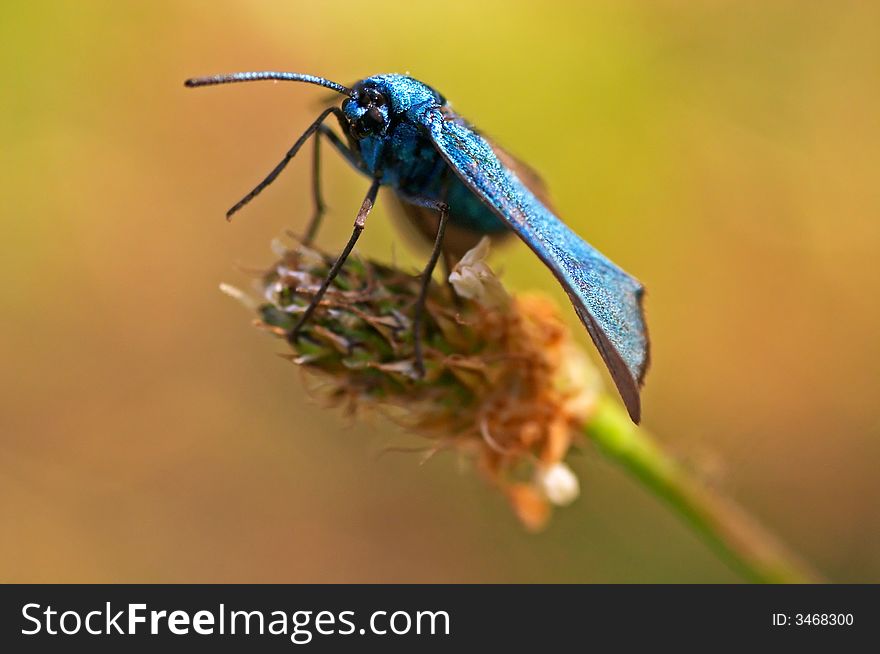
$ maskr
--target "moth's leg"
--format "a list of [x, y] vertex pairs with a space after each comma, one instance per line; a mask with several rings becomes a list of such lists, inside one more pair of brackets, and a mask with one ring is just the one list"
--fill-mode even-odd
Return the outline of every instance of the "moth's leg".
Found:
[[316, 236], [322, 218], [326, 208], [322, 197], [320, 179], [320, 144], [323, 131], [320, 128], [314, 139], [312, 179], [313, 204], [314, 208], [312, 217], [309, 223], [302, 241], [304, 245], [310, 245]]
[[322, 112], [318, 117], [306, 130], [271, 172], [253, 189], [231, 208], [226, 212], [227, 221], [237, 212], [246, 205], [264, 189], [273, 182], [297, 153], [302, 146], [320, 127], [322, 123], [329, 115], [334, 114], [341, 123], [345, 119], [338, 107], [330, 107]]
[[462, 299], [455, 290], [450, 280], [450, 276], [456, 264], [455, 257], [451, 252], [445, 250], [441, 253], [443, 254], [444, 268], [444, 278], [446, 285], [455, 304], [459, 309], [462, 305]]
[[315, 136], [314, 143], [312, 182], [314, 212], [302, 240], [303, 244], [310, 245], [317, 235], [326, 207], [323, 201], [320, 179], [320, 143], [322, 137], [328, 140], [333, 147], [348, 161], [356, 168], [361, 168], [358, 158], [327, 125], [321, 124]]
[[366, 219], [374, 204], [381, 182], [377, 179], [372, 182], [355, 220], [352, 234], [346, 246], [333, 265], [296, 325], [287, 339], [294, 343], [298, 338], [300, 331], [309, 319], [319, 304], [330, 285], [338, 274], [355, 245], [364, 228]]
[[413, 321], [413, 335], [416, 372], [423, 377], [425, 373], [422, 334], [426, 300], [433, 273], [442, 251], [443, 239], [449, 215], [449, 208], [445, 201], [446, 191], [445, 181], [441, 194], [442, 200], [437, 200], [426, 198], [402, 196], [405, 201], [437, 210], [439, 214], [438, 228], [433, 247], [428, 263], [422, 273], [420, 291], [415, 306]]
[[[321, 135], [327, 138], [336, 150], [355, 168], [367, 174], [368, 172], [363, 166], [359, 158], [342, 140], [336, 133], [327, 126], [322, 124], [319, 128]], [[339, 120], [341, 129], [345, 132], [347, 128], [343, 118], [341, 118], [337, 114], [337, 119]]]
[[306, 245], [310, 245], [314, 240], [316, 236], [326, 209], [321, 191], [320, 172], [320, 143], [322, 137], [327, 139], [339, 153], [357, 168], [360, 168], [357, 157], [328, 126], [321, 124], [318, 128], [314, 141], [312, 180], [313, 201], [314, 209], [313, 215], [309, 223], [302, 241]]

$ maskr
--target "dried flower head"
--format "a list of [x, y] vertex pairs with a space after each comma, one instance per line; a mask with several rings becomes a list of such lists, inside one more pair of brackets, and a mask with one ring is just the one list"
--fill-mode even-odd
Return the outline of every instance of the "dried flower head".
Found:
[[[422, 378], [416, 372], [413, 355], [412, 310], [419, 292], [419, 277], [385, 265], [352, 256], [292, 346], [291, 361], [322, 377], [325, 397], [359, 407], [379, 407], [411, 430], [431, 440], [429, 454], [451, 448], [473, 457], [487, 477], [508, 496], [520, 520], [530, 529], [540, 529], [548, 519], [550, 504], [567, 505], [578, 495], [578, 480], [564, 461], [576, 433], [593, 411], [599, 390], [598, 373], [574, 342], [550, 299], [536, 295], [509, 296], [486, 262], [489, 246], [486, 239], [465, 256], [450, 275], [449, 285], [432, 283], [428, 296], [423, 337], [426, 373]], [[260, 328], [287, 339], [334, 260], [312, 249], [300, 246], [280, 252], [280, 259], [261, 280], [265, 302], [258, 306]]]

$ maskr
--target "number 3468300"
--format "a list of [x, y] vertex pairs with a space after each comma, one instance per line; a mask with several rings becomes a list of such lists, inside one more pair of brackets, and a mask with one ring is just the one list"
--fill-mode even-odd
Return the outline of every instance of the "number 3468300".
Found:
[[794, 617], [794, 624], [797, 626], [805, 625], [816, 626], [849, 626], [853, 624], [853, 614], [846, 613], [834, 614], [821, 613], [803, 614], [798, 613]]

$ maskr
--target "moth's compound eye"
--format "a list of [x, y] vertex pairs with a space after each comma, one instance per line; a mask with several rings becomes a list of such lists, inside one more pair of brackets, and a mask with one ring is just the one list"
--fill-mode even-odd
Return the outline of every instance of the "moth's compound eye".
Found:
[[358, 104], [360, 107], [381, 106], [386, 104], [386, 100], [383, 94], [371, 87], [363, 87], [358, 90]]
[[368, 96], [370, 100], [370, 104], [374, 106], [384, 106], [386, 103], [386, 99], [384, 95], [375, 89], [369, 88], [371, 89], [367, 89]]

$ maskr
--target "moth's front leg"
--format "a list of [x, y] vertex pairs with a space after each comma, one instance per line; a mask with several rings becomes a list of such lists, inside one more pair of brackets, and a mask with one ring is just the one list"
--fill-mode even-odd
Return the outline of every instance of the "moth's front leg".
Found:
[[296, 325], [288, 337], [289, 342], [297, 342], [300, 331], [310, 318], [320, 303], [332, 282], [338, 274], [353, 249], [365, 226], [366, 220], [375, 203], [376, 198], [381, 182], [375, 178], [370, 187], [354, 222], [353, 231], [346, 246], [333, 265]]

